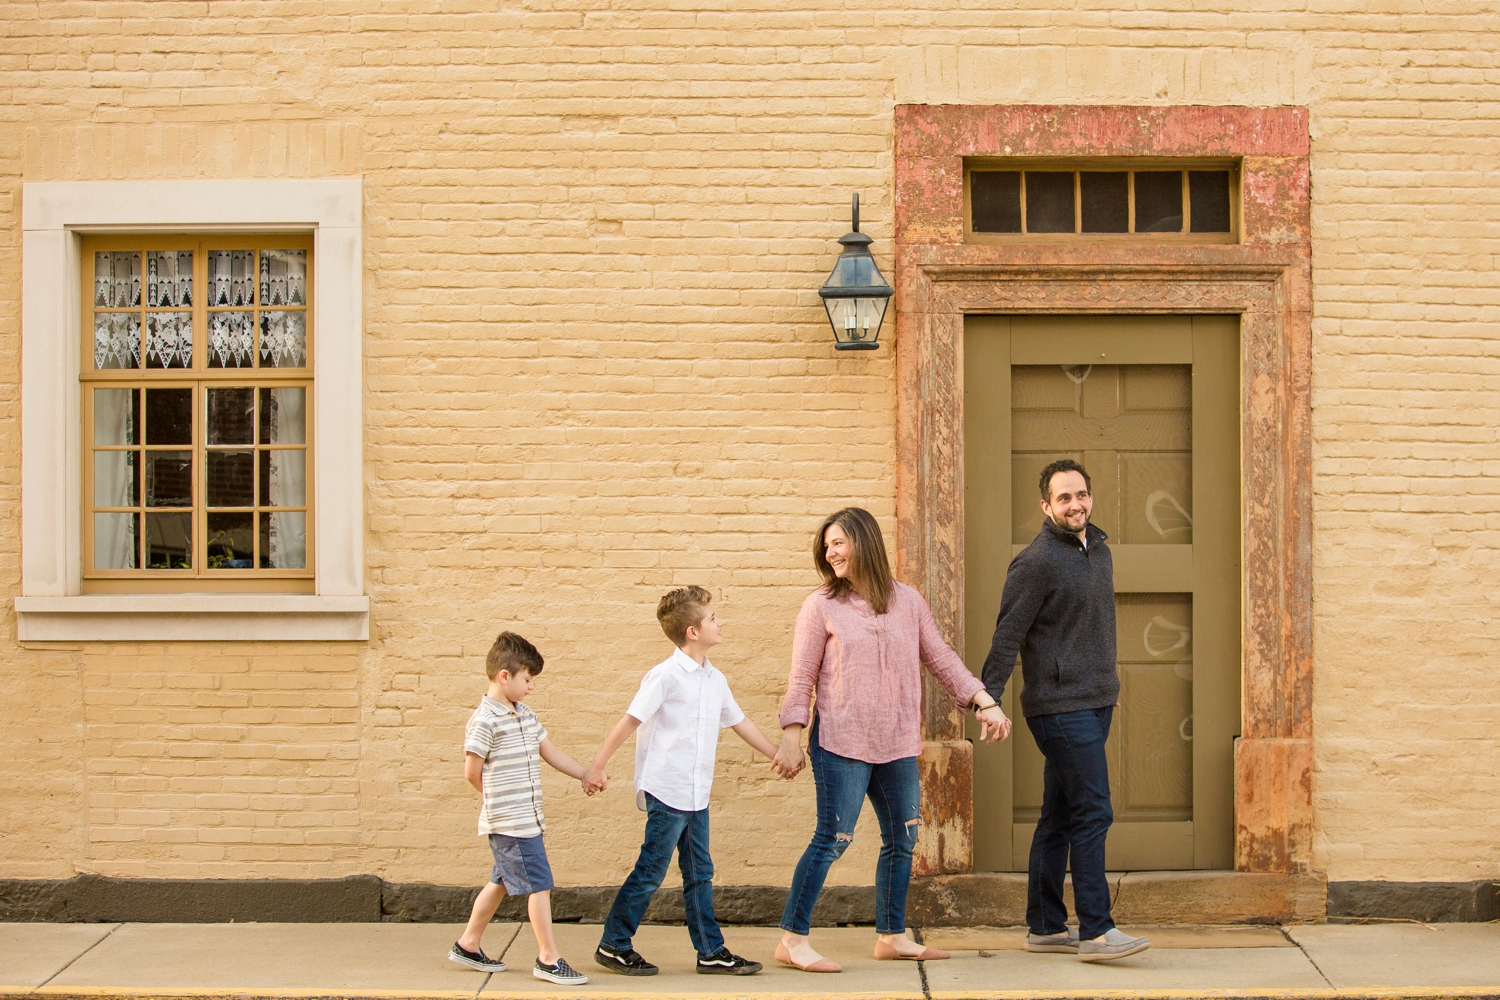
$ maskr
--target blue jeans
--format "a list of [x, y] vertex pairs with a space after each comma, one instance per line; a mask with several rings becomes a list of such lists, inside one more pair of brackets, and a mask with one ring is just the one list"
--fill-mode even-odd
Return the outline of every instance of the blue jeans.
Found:
[[905, 931], [904, 913], [912, 865], [912, 856], [919, 829], [919, 785], [917, 760], [914, 756], [876, 765], [823, 750], [818, 743], [818, 726], [815, 719], [809, 741], [809, 754], [816, 785], [817, 824], [812, 840], [797, 864], [780, 924], [782, 930], [804, 936], [810, 932], [812, 913], [830, 867], [849, 846], [864, 799], [868, 797], [876, 813], [882, 839], [876, 875], [876, 927], [879, 934], [893, 934]]
[[725, 943], [714, 913], [712, 898], [713, 866], [709, 851], [709, 810], [690, 811], [676, 810], [646, 792], [647, 816], [644, 840], [636, 865], [616, 895], [604, 925], [601, 945], [614, 951], [627, 951], [650, 902], [665, 877], [675, 848], [683, 880], [683, 892], [687, 927], [693, 944], [699, 955], [704, 957], [717, 953]]
[[1027, 922], [1031, 932], [1040, 935], [1060, 933], [1066, 929], [1066, 910], [1063, 899], [1064, 876], [1071, 863], [1075, 904], [1081, 939], [1088, 940], [1104, 934], [1115, 926], [1111, 916], [1111, 901], [1105, 866], [1106, 838], [1113, 819], [1105, 747], [1114, 708], [1108, 707], [1027, 718], [1026, 722], [1045, 758], [1043, 803], [1029, 856]]

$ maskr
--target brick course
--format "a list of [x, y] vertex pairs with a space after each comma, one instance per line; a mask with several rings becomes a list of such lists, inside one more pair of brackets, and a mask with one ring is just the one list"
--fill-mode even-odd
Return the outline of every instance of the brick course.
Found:
[[[364, 176], [367, 583], [375, 604], [369, 646], [8, 646], [0, 661], [7, 706], [0, 750], [0, 876], [63, 878], [75, 871], [183, 877], [379, 875], [393, 881], [476, 882], [487, 864], [460, 769], [460, 727], [482, 690], [481, 654], [500, 627], [519, 628], [549, 657], [534, 704], [563, 748], [589, 754], [665, 646], [651, 614], [661, 590], [692, 581], [713, 587], [729, 627], [719, 662], [753, 720], [773, 726], [797, 604], [813, 585], [808, 534], [833, 507], [861, 500], [894, 530], [893, 355], [835, 357], [817, 296], [856, 189], [880, 264], [890, 274], [893, 105], [897, 103], [1301, 104], [1311, 111], [1313, 170], [1316, 832], [1318, 864], [1333, 879], [1489, 879], [1499, 875], [1500, 695], [1490, 668], [1500, 453], [1495, 340], [1500, 331], [1500, 151], [1500, 35], [1496, 4], [1238, 4], [1222, 13], [1164, 0], [1126, 11], [1102, 5], [780, 4], [693, 11], [650, 0], [614, 8], [473, 1], [8, 4], [0, 12], [0, 407], [0, 579], [19, 592], [19, 184], [48, 179]], [[732, 735], [725, 738], [714, 805], [720, 882], [783, 885], [812, 824], [812, 783], [775, 784]], [[638, 844], [640, 821], [623, 786], [592, 802], [555, 774], [547, 786], [553, 861], [564, 883], [601, 884], [621, 878]], [[836, 880], [867, 884], [877, 838], [868, 820]], [[628, 784], [628, 747], [612, 770]]]

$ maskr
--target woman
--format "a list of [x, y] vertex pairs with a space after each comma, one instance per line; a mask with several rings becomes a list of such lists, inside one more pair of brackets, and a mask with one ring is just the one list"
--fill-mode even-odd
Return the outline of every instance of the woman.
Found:
[[842, 967], [818, 954], [808, 941], [812, 912], [831, 865], [850, 844], [863, 800], [868, 796], [879, 822], [883, 842], [876, 874], [876, 959], [936, 959], [950, 956], [906, 938], [904, 910], [920, 816], [917, 757], [920, 752], [921, 667], [925, 666], [962, 705], [975, 707], [984, 730], [980, 739], [1005, 739], [1011, 722], [940, 635], [927, 604], [917, 591], [893, 580], [879, 525], [866, 510], [846, 507], [826, 519], [813, 540], [814, 563], [825, 584], [806, 598], [797, 620], [789, 682], [779, 718], [785, 735], [774, 766], [784, 774], [802, 766], [801, 730], [809, 723], [809, 705], [815, 688], [818, 700], [808, 750], [815, 778], [818, 816], [814, 837], [798, 863], [780, 925], [784, 935], [775, 952], [777, 960], [808, 972], [840, 972]]

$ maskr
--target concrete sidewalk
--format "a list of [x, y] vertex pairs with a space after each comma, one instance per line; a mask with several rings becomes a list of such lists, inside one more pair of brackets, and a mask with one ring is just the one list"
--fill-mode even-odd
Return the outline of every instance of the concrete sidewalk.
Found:
[[402, 923], [296, 924], [29, 924], [0, 924], [0, 997], [205, 996], [426, 996], [483, 1000], [562, 994], [590, 997], [883, 997], [930, 1000], [1007, 996], [1130, 997], [1200, 996], [1212, 990], [1245, 996], [1452, 996], [1500, 998], [1500, 924], [1127, 928], [1153, 936], [1152, 950], [1116, 963], [1089, 965], [1065, 955], [1033, 955], [1023, 951], [1023, 928], [932, 929], [923, 939], [955, 953], [947, 962], [874, 962], [872, 928], [818, 929], [814, 939], [824, 953], [845, 965], [842, 975], [810, 975], [775, 965], [771, 952], [780, 932], [772, 928], [726, 926], [730, 948], [767, 965], [763, 973], [746, 979], [695, 975], [692, 948], [682, 927], [645, 926], [635, 947], [663, 969], [658, 977], [635, 979], [608, 974], [591, 961], [600, 927], [567, 923], [556, 927], [561, 952], [592, 981], [579, 989], [564, 989], [532, 978], [535, 942], [525, 924], [493, 924], [484, 938], [487, 952], [503, 957], [510, 969], [490, 976], [462, 969], [445, 959], [458, 925]]

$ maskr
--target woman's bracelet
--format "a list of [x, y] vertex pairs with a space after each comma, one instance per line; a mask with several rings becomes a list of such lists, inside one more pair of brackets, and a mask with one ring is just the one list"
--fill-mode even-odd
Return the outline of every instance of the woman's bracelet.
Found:
[[996, 701], [989, 705], [981, 706], [976, 702], [971, 703], [976, 715], [980, 712], [993, 708], [999, 707], [998, 702]]

